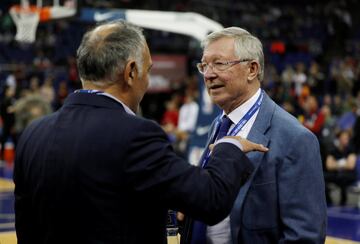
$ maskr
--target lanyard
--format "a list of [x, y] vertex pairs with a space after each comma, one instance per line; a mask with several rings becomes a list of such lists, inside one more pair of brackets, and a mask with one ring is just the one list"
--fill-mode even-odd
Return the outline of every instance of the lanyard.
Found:
[[[264, 91], [262, 90], [260, 95], [255, 103], [249, 110], [235, 126], [231, 131], [231, 132], [226, 135], [230, 136], [236, 136], [238, 133], [245, 125], [258, 110], [259, 109], [263, 99], [264, 93]], [[218, 122], [219, 124], [219, 119]]]
[[99, 94], [104, 92], [97, 90], [96, 90], [78, 89], [80, 90], [75, 90], [74, 93], [82, 93], [95, 94]]
[[[264, 91], [262, 90], [260, 95], [255, 103], [247, 112], [235, 126], [229, 133], [226, 134], [229, 136], [236, 136], [238, 133], [246, 124], [251, 118], [259, 109], [263, 99], [264, 95]], [[215, 133], [214, 133], [211, 141], [214, 142], [217, 135], [218, 134], [221, 122], [221, 116], [218, 116], [218, 117], [215, 128], [216, 128]], [[205, 167], [208, 161], [210, 156], [210, 152], [208, 148], [207, 147], [205, 156], [206, 155], [203, 160], [202, 165], [203, 169]]]

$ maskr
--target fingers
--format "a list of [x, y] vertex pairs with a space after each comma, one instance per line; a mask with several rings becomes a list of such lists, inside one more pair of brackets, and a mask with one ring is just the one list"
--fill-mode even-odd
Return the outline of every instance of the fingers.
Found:
[[267, 152], [269, 149], [266, 147], [264, 145], [255, 143], [248, 140], [240, 137], [239, 140], [243, 147], [243, 151], [245, 152], [256, 151], [263, 152]]
[[214, 147], [214, 144], [210, 144], [209, 146], [209, 150], [212, 151], [213, 151]]
[[257, 151], [264, 152], [270, 151], [268, 150], [270, 149], [261, 144], [255, 144], [255, 148], [256, 147], [253, 151]]
[[[223, 138], [229, 138], [238, 140], [242, 146], [242, 151], [246, 153], [247, 152], [253, 151], [266, 152], [270, 150], [262, 144], [255, 143], [239, 136], [227, 136]], [[214, 144], [210, 144], [209, 146], [209, 150], [212, 151], [214, 147]]]

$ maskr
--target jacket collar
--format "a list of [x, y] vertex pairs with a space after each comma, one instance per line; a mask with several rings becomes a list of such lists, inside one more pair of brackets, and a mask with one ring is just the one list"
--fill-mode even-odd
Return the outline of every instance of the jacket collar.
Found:
[[84, 105], [101, 107], [115, 109], [121, 109], [125, 111], [123, 105], [109, 97], [105, 96], [88, 93], [71, 93], [66, 99], [64, 103], [64, 106], [75, 105]]

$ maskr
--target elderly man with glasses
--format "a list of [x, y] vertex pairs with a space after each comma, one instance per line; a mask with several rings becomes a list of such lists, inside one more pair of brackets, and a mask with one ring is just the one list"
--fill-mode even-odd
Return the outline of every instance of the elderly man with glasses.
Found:
[[[229, 127], [226, 132], [227, 135], [237, 135], [272, 148], [267, 154], [252, 152], [247, 154], [255, 169], [247, 182], [240, 190], [230, 215], [217, 225], [207, 226], [198, 221], [187, 218], [185, 222], [185, 230], [182, 237], [182, 243], [196, 243], [229, 244], [233, 243], [256, 244], [293, 243], [324, 243], [326, 230], [326, 206], [323, 174], [318, 141], [314, 135], [304, 127], [292, 116], [277, 105], [261, 88], [261, 82], [264, 76], [264, 59], [262, 43], [257, 38], [242, 28], [232, 27], [209, 34], [202, 44], [203, 50], [202, 61], [196, 66], [203, 77], [208, 92], [213, 102], [219, 106], [223, 111], [213, 122], [209, 135], [208, 144], [214, 143], [221, 124], [226, 120]], [[200, 162], [201, 166], [206, 166], [209, 153], [206, 149]]]

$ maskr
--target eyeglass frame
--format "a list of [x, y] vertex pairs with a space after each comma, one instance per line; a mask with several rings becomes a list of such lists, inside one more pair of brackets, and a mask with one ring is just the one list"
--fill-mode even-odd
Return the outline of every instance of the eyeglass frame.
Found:
[[[239, 59], [241, 60], [227, 61], [223, 62], [219, 61], [207, 63], [203, 62], [199, 63], [196, 64], [197, 70], [198, 68], [199, 73], [204, 74], [207, 70], [210, 66], [211, 67], [213, 71], [218, 71], [222, 72], [237, 64], [244, 62], [248, 62], [252, 60], [253, 59]], [[216, 63], [227, 66], [223, 69], [220, 69], [215, 67], [214, 64], [216, 65]], [[200, 67], [204, 64], [208, 65], [207, 66], [206, 68], [202, 68]], [[203, 69], [203, 71], [200, 70]]]

